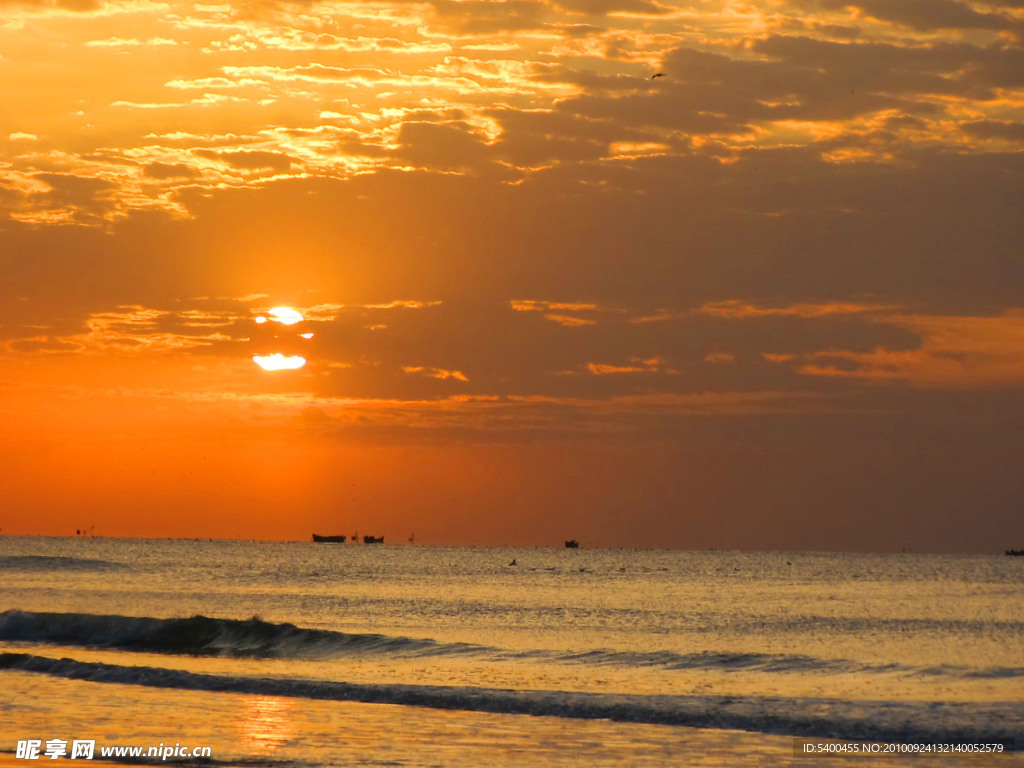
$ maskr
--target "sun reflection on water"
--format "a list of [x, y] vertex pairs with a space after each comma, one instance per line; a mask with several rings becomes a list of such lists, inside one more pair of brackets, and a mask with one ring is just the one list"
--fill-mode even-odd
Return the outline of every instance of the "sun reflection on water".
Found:
[[292, 737], [294, 732], [291, 711], [295, 706], [295, 702], [289, 699], [258, 695], [243, 697], [244, 715], [237, 723], [238, 733], [250, 750], [258, 754], [267, 754], [287, 743]]

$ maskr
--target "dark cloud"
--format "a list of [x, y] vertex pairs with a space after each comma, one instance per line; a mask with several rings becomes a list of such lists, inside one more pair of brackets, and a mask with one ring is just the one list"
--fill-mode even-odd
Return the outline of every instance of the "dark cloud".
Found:
[[392, 154], [388, 149], [378, 144], [369, 143], [356, 136], [341, 138], [338, 143], [338, 149], [345, 154], [364, 157], [375, 158], [383, 158], [388, 157]]
[[96, 224], [116, 208], [116, 193], [119, 187], [115, 183], [102, 179], [66, 173], [40, 172], [34, 174], [34, 178], [45, 183], [49, 188], [46, 192], [36, 195], [23, 197], [21, 202], [31, 209], [59, 211], [67, 221], [84, 224]]
[[905, 130], [924, 130], [930, 126], [928, 122], [919, 118], [907, 115], [899, 115], [885, 118], [883, 123], [886, 129], [894, 131]]
[[515, 31], [542, 28], [546, 22], [544, 15], [545, 6], [541, 3], [530, 0], [508, 0], [498, 3], [481, 0], [431, 0], [430, 5], [434, 12], [433, 26], [458, 34], [473, 35], [487, 35], [505, 31]]
[[623, 12], [659, 16], [671, 12], [674, 8], [649, 0], [554, 0], [553, 4], [555, 8], [572, 14], [601, 15], [618, 12]]
[[825, 23], [805, 18], [791, 17], [782, 17], [777, 23], [779, 29], [790, 31], [809, 31], [819, 33], [828, 37], [844, 39], [855, 39], [861, 36], [862, 32], [861, 28], [857, 26]]
[[552, 161], [575, 162], [585, 160], [596, 160], [606, 155], [612, 141], [659, 141], [662, 137], [648, 131], [629, 128], [613, 122], [571, 114], [566, 111], [533, 112], [506, 109], [489, 112], [502, 126], [502, 133], [494, 148], [496, 153], [516, 164], [525, 165], [537, 165]]
[[[284, 330], [273, 324], [254, 324], [251, 303], [233, 303], [230, 309], [200, 309], [205, 302], [174, 302], [175, 308], [140, 313], [129, 307], [114, 307], [103, 313], [103, 344], [145, 344], [147, 338], [165, 341], [173, 337], [193, 355], [248, 358], [254, 354], [298, 354], [310, 360], [318, 396], [426, 400], [462, 395], [509, 397], [604, 398], [657, 393], [670, 394], [837, 391], [861, 386], [853, 382], [804, 375], [807, 364], [856, 372], [864, 367], [852, 355], [919, 350], [922, 337], [887, 321], [876, 312], [839, 312], [822, 316], [786, 314], [721, 315], [703, 311], [661, 312], [656, 320], [621, 310], [558, 308], [516, 309], [510, 302], [462, 298], [424, 306], [352, 306], [336, 309], [334, 320], [312, 319]], [[40, 343], [37, 328], [25, 327], [16, 351], [59, 348]], [[299, 337], [309, 331], [313, 339]]]
[[146, 165], [143, 170], [143, 175], [148, 178], [159, 179], [192, 178], [201, 176], [201, 172], [193, 167], [183, 163], [168, 164], [166, 163], [154, 162]]
[[1005, 121], [979, 120], [960, 124], [960, 129], [973, 138], [988, 139], [1002, 139], [1012, 141], [1024, 141], [1024, 123]]
[[401, 161], [434, 169], [454, 169], [478, 165], [489, 155], [488, 149], [483, 139], [465, 123], [457, 121], [443, 124], [428, 122], [406, 122], [402, 124], [398, 137], [400, 147], [396, 155]]
[[589, 24], [553, 23], [548, 23], [546, 27], [557, 31], [561, 34], [571, 38], [583, 38], [599, 34], [605, 31], [605, 28]]
[[75, 202], [89, 200], [93, 200], [98, 196], [110, 192], [116, 186], [111, 182], [100, 179], [72, 174], [43, 172], [35, 174], [35, 178], [44, 182], [52, 188], [51, 196], [60, 201]]
[[7, 348], [12, 351], [25, 353], [46, 352], [74, 352], [81, 349], [80, 345], [72, 342], [54, 338], [44, 338], [34, 339], [20, 339], [12, 341], [7, 344]]
[[[621, 305], [636, 311], [692, 307], [721, 299], [824, 301], [870, 296], [934, 312], [991, 311], [1024, 304], [1024, 273], [1019, 257], [1024, 221], [1024, 158], [1018, 153], [975, 155], [932, 148], [900, 149], [899, 163], [831, 163], [813, 147], [749, 150], [732, 154], [727, 163], [702, 153], [632, 159], [615, 163], [579, 161], [534, 174], [515, 187], [484, 177], [381, 172], [349, 180], [309, 179], [278, 182], [259, 189], [210, 191], [184, 189], [177, 197], [195, 216], [190, 222], [136, 212], [105, 232], [35, 228], [9, 221], [5, 226], [2, 259], [4, 300], [30, 297], [40, 312], [131, 304], [155, 306], [179, 296], [238, 296], [275, 290], [284, 304], [315, 285], [335, 294], [331, 300], [363, 302], [396, 298], [448, 299], [473, 292], [501, 300], [529, 298]], [[486, 156], [489, 149], [463, 126], [408, 126], [406, 150], [422, 161], [464, 162], [466, 151]], [[73, 200], [102, 199], [106, 186], [55, 177]], [[529, 131], [580, 130], [579, 121], [561, 114]], [[446, 147], [448, 155], [436, 155], [427, 147]]]
[[[1017, 49], [983, 48], [966, 44], [941, 44], [906, 46], [884, 43], [840, 43], [811, 38], [775, 35], [753, 41], [751, 50], [761, 58], [742, 58], [680, 46], [666, 55], [661, 66], [667, 76], [656, 81], [634, 80], [631, 91], [588, 94], [560, 102], [556, 111], [603, 123], [602, 130], [610, 140], [627, 140], [626, 132], [655, 128], [689, 134], [750, 133], [754, 124], [784, 121], [840, 121], [883, 111], [898, 111], [905, 114], [931, 114], [941, 109], [931, 99], [936, 96], [962, 95], [993, 96], [989, 89], [1013, 84]], [[548, 141], [561, 139], [562, 133], [547, 133]], [[515, 115], [505, 119], [514, 125]]]
[[[799, 80], [793, 92], [801, 94], [801, 85], [807, 88], [809, 95], [823, 98], [848, 93], [866, 92], [899, 95], [938, 95], [963, 93], [970, 87], [953, 77], [965, 65], [984, 62], [989, 55], [988, 50], [965, 44], [937, 44], [917, 46], [904, 46], [885, 43], [840, 43], [803, 37], [771, 36], [754, 42], [754, 50], [780, 60], [780, 72], [787, 72], [786, 66], [794, 68]], [[769, 80], [765, 84], [778, 92], [778, 82]]]
[[968, 4], [950, 0], [818, 0], [820, 7], [832, 10], [855, 9], [871, 17], [920, 30], [965, 29], [1022, 30], [1021, 22], [999, 13], [986, 13], [975, 10]]
[[[764, 316], [744, 318], [727, 318], [688, 312], [659, 321], [637, 322], [635, 316], [618, 312], [598, 313], [600, 320], [581, 325], [564, 325], [553, 312], [515, 310], [505, 303], [456, 300], [420, 309], [351, 309], [333, 323], [319, 324], [311, 351], [320, 361], [348, 364], [347, 368], [332, 367], [329, 382], [322, 385], [319, 394], [347, 397], [388, 397], [416, 399], [464, 394], [509, 396], [602, 397], [647, 393], [746, 392], [773, 389], [834, 389], [834, 382], [801, 376], [796, 369], [817, 353], [841, 350], [864, 353], [882, 350], [915, 350], [921, 345], [919, 335], [866, 317], [836, 315], [827, 317]], [[785, 365], [765, 359], [765, 353], [793, 357]], [[857, 368], [850, 359], [841, 359], [839, 365]]]

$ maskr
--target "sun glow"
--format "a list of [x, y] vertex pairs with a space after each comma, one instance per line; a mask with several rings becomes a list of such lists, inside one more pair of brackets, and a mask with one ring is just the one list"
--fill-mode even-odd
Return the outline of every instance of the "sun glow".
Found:
[[[264, 370], [268, 371], [291, 370], [302, 368], [307, 362], [304, 357], [297, 355], [287, 355], [279, 352], [266, 355], [253, 355], [253, 361]], [[265, 315], [261, 315], [255, 318], [255, 322], [260, 325], [273, 321], [285, 326], [292, 326], [305, 320], [302, 314], [296, 310], [289, 307], [276, 307], [269, 310]], [[307, 340], [313, 337], [314, 333], [301, 333], [300, 337]], [[275, 339], [281, 337], [274, 335]]]
[[300, 356], [286, 356], [280, 353], [265, 356], [255, 355], [251, 359], [264, 370], [272, 371], [279, 370], [294, 370], [303, 367], [306, 363], [306, 359]]
[[269, 310], [268, 314], [271, 319], [285, 325], [292, 325], [303, 321], [303, 316], [299, 312], [291, 308], [285, 307], [277, 307]]

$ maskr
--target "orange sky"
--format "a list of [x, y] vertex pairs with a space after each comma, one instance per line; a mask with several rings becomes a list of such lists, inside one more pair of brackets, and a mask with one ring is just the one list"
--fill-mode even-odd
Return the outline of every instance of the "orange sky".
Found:
[[[307, 539], [310, 533], [373, 533], [430, 543], [555, 544], [568, 537], [599, 546], [993, 552], [1024, 545], [1024, 483], [1015, 460], [1024, 434], [1024, 11], [1019, 0], [684, 0], [476, 0], [190, 3], [149, 0], [0, 0], [0, 528], [0, 533], [66, 535], [94, 525], [97, 535]], [[263, 372], [251, 358], [274, 351], [307, 359], [299, 370]], [[278, 305], [303, 313], [300, 326], [255, 322]]]

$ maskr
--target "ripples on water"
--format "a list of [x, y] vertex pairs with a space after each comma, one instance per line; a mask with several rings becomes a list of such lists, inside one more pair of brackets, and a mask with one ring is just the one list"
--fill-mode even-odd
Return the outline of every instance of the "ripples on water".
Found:
[[[572, 721], [595, 718], [718, 728], [719, 743], [738, 728], [762, 734], [739, 738], [748, 750], [769, 732], [843, 735], [853, 738], [1017, 735], [1024, 713], [1024, 563], [1019, 558], [910, 555], [871, 555], [398, 547], [237, 542], [0, 538], [0, 677], [64, 691], [99, 680], [137, 697], [140, 685], [179, 689], [177, 696], [256, 696], [249, 718], [264, 723], [268, 738], [249, 738], [252, 753], [300, 754], [295, 728], [281, 723], [323, 707], [366, 707], [379, 702], [436, 709], [525, 713]], [[340, 759], [328, 746], [304, 743], [313, 763]], [[470, 753], [464, 751], [437, 765], [456, 765]], [[58, 696], [52, 714], [67, 716]], [[637, 736], [636, 755], [651, 746]]]

